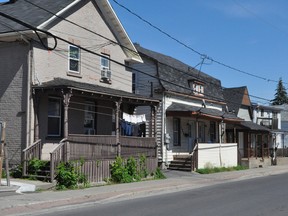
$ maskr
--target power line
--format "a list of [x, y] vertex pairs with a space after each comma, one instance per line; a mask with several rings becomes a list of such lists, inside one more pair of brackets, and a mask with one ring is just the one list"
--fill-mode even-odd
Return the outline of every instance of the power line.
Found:
[[[60, 37], [53, 35], [53, 34], [43, 30], [40, 30], [24, 22], [14, 18], [1, 12], [0, 11], [0, 15], [1, 15], [16, 22], [21, 24], [28, 28], [33, 30], [38, 31], [38, 30], [46, 34], [47, 32], [47, 35], [53, 37], [55, 41], [57, 39], [69, 44], [76, 46], [83, 50], [87, 51], [89, 53], [99, 56], [103, 57], [103, 55], [96, 53], [88, 49], [81, 46], [75, 44]], [[109, 59], [115, 63], [127, 68], [134, 70], [140, 73], [142, 73], [146, 75], [168, 83], [188, 90], [192, 92], [192, 90], [191, 89], [184, 86], [179, 85], [175, 83], [171, 82], [167, 80], [161, 79], [158, 77], [136, 69], [131, 67], [112, 59]], [[223, 99], [215, 97], [214, 95], [206, 95], [217, 100], [219, 100], [223, 101]], [[46, 45], [45, 48], [47, 49]], [[179, 71], [178, 68], [177, 70]]]
[[[89, 29], [69, 20], [50, 11], [42, 7], [27, 0], [23, 0], [30, 4], [51, 14], [56, 17], [66, 21], [78, 27], [96, 35], [105, 39], [109, 41], [114, 44], [116, 44], [125, 49], [136, 54], [138, 54], [138, 53], [123, 45], [98, 33]], [[268, 81], [272, 81], [262, 77], [254, 75], [238, 69], [225, 64], [214, 60], [206, 55], [200, 53], [180, 41], [179, 41], [182, 45], [186, 47], [191, 49], [192, 51], [196, 51], [196, 53], [201, 55], [202, 60], [200, 68], [204, 63], [205, 59], [218, 63], [218, 64], [231, 69], [248, 75], [253, 76], [256, 78], [262, 79]], [[162, 64], [170, 67], [185, 74], [193, 77], [199, 79], [199, 77], [194, 77], [193, 75], [188, 73], [184, 71], [182, 71], [169, 65], [162, 63]], [[271, 102], [270, 101], [270, 100], [251, 95], [249, 96]], [[135, 13], [131, 11], [134, 15], [138, 17], [145, 22], [149, 22], [145, 20], [141, 17]], [[130, 10], [116, 1], [114, 1], [115, 3], [124, 8], [128, 10]], [[170, 35], [168, 34], [163, 31], [164, 34], [167, 34], [168, 37], [171, 37], [178, 42], [178, 40]], [[151, 23], [150, 24], [150, 25], [162, 31], [160, 28], [158, 28]], [[142, 53], [146, 57], [150, 58], [150, 56], [146, 56], [146, 55]], [[215, 84], [213, 83], [209, 83], [213, 85]], [[196, 65], [194, 68], [195, 69]]]
[[[118, 1], [114, 0], [113, 1], [113, 2], [130, 13], [138, 18], [142, 21], [144, 22], [161, 33], [165, 35], [171, 39], [175, 41], [189, 50], [194, 52], [202, 57], [205, 56], [205, 58], [219, 65], [243, 74], [269, 82], [273, 82], [277, 83], [278, 81], [264, 77], [253, 74], [236, 68], [227, 64], [214, 59], [194, 49], [190, 46], [182, 42], [178, 39], [174, 37], [160, 28], [153, 24], [134, 12], [125, 6], [119, 3]], [[284, 82], [286, 84], [288, 84], [288, 83]]]

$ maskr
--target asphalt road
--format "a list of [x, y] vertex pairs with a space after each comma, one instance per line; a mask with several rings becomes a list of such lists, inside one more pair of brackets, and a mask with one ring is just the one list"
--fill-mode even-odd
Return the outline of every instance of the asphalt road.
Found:
[[277, 216], [288, 216], [288, 188], [287, 184], [288, 174], [281, 174], [272, 176], [216, 185], [182, 192], [178, 192], [154, 196], [150, 196], [134, 199], [126, 199], [106, 200], [105, 202], [82, 205], [51, 210], [50, 212], [42, 215], [51, 216], [57, 215], [62, 216], [67, 215], [71, 216], [75, 215], [96, 216], [94, 215], [109, 216], [113, 215], [122, 216], [149, 216], [154, 215], [159, 216], [163, 215], [168, 216], [190, 216], [236, 216], [240, 215], [247, 216], [266, 216], [270, 215]]

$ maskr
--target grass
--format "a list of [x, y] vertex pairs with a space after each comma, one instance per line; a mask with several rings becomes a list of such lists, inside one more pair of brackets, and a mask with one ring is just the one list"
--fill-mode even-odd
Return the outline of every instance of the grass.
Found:
[[237, 166], [233, 167], [218, 167], [208, 168], [198, 169], [195, 171], [201, 174], [208, 174], [221, 172], [234, 171], [244, 170], [248, 168], [247, 167], [241, 166]]

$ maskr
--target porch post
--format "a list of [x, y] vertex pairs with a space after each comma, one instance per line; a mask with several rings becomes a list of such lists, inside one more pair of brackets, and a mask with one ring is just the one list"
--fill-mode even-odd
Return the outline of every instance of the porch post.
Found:
[[264, 141], [263, 143], [264, 138], [264, 134], [262, 133], [261, 143], [262, 153], [262, 160], [264, 157]]
[[120, 112], [120, 108], [122, 101], [122, 99], [119, 99], [121, 100], [115, 102], [116, 108], [115, 118], [116, 126], [116, 138], [117, 152], [117, 156], [121, 156], [121, 150], [120, 135], [119, 121], [120, 117], [119, 112]]
[[71, 96], [72, 96], [72, 92], [71, 91], [67, 93], [64, 93], [62, 89], [63, 100], [64, 108], [64, 129], [63, 136], [64, 138], [68, 138], [68, 108]]

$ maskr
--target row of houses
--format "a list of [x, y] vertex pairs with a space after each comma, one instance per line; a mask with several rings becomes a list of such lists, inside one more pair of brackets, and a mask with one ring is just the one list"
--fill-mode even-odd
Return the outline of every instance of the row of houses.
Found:
[[225, 166], [245, 164], [251, 167], [271, 163], [270, 157], [276, 146], [285, 149], [285, 132], [281, 130], [281, 108], [260, 106], [251, 104], [247, 87], [231, 88], [222, 88], [221, 81], [169, 56], [142, 47], [138, 44], [133, 44], [110, 4], [107, 0], [63, 0], [59, 1], [17, 0], [0, 5], [0, 72], [1, 76], [0, 95], [0, 121], [6, 122], [6, 140], [8, 148], [10, 166], [20, 164], [34, 157], [44, 160], [52, 160], [57, 161], [83, 158], [87, 160], [112, 159], [119, 155], [124, 156], [144, 154], [154, 159], [151, 164], [173, 168], [173, 162], [184, 158], [184, 163], [190, 163], [189, 170], [210, 165], [215, 166]]

